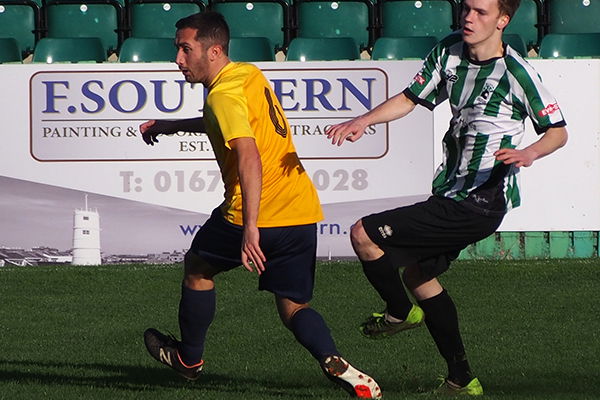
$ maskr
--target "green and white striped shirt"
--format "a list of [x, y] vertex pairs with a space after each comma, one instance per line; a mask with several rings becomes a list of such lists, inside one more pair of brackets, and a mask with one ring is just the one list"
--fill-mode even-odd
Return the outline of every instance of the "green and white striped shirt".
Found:
[[518, 177], [519, 168], [496, 161], [494, 152], [502, 148], [516, 148], [523, 138], [525, 118], [529, 115], [538, 134], [544, 133], [548, 128], [566, 125], [563, 116], [555, 99], [544, 86], [535, 70], [514, 50], [505, 44], [504, 56], [481, 62], [470, 60], [460, 33], [453, 33], [438, 44], [427, 57], [422, 68], [404, 92], [414, 102], [431, 109], [448, 98], [453, 116], [450, 123], [450, 127], [443, 140], [444, 160], [436, 172], [433, 183], [433, 194], [464, 202], [487, 214], [503, 213], [520, 204]]

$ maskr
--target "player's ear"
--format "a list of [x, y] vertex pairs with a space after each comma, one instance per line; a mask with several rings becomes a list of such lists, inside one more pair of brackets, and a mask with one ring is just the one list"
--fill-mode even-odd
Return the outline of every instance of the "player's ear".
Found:
[[500, 30], [502, 30], [507, 26], [510, 21], [510, 19], [509, 15], [505, 14], [500, 17], [497, 28]]

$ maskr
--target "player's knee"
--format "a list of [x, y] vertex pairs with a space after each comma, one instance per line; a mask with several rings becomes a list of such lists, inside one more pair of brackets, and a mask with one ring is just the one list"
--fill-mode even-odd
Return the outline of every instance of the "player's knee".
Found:
[[350, 235], [351, 242], [353, 247], [359, 258], [364, 259], [364, 256], [370, 253], [373, 249], [377, 247], [372, 241], [367, 234], [362, 224], [362, 220], [358, 220], [351, 228]]
[[196, 290], [206, 290], [214, 286], [213, 279], [215, 272], [211, 266], [201, 258], [188, 250], [184, 257], [184, 285], [189, 288]]
[[277, 307], [279, 316], [283, 324], [289, 329], [291, 329], [291, 322], [295, 314], [302, 309], [310, 307], [308, 303], [296, 303], [288, 299], [277, 297], [276, 299], [277, 303]]

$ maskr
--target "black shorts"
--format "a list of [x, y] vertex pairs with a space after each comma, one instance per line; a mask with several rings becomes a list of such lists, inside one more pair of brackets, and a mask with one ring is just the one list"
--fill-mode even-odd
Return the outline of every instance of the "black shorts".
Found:
[[431, 279], [445, 272], [449, 267], [451, 262], [459, 256], [461, 250], [495, 232], [502, 221], [504, 215], [486, 216], [476, 212], [454, 200], [438, 196], [433, 196], [425, 201], [367, 216], [362, 219], [362, 224], [369, 238], [391, 257], [394, 264], [401, 267], [418, 264], [423, 278]]
[[[309, 302], [312, 297], [314, 282], [316, 258], [317, 236], [316, 224], [266, 228], [259, 228], [261, 249], [266, 258], [265, 271], [259, 276], [259, 290], [266, 290], [300, 304]], [[219, 208], [212, 212], [210, 217], [195, 235], [189, 251], [197, 255], [219, 271], [227, 271], [241, 265], [241, 246], [243, 227], [225, 221]]]

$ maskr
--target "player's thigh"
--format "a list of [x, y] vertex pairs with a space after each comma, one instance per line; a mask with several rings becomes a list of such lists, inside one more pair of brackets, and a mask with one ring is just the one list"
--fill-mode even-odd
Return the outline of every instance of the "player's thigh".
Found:
[[241, 265], [241, 244], [243, 231], [242, 227], [230, 223], [224, 219], [218, 207], [197, 232], [187, 253], [185, 259], [185, 274], [208, 274], [215, 275], [216, 273], [229, 270]]
[[316, 224], [272, 228], [260, 228], [261, 235], [260, 244], [266, 259], [265, 270], [259, 279], [259, 289], [269, 291], [280, 297], [289, 299], [298, 304], [308, 303], [312, 297], [315, 272], [317, 239]]

